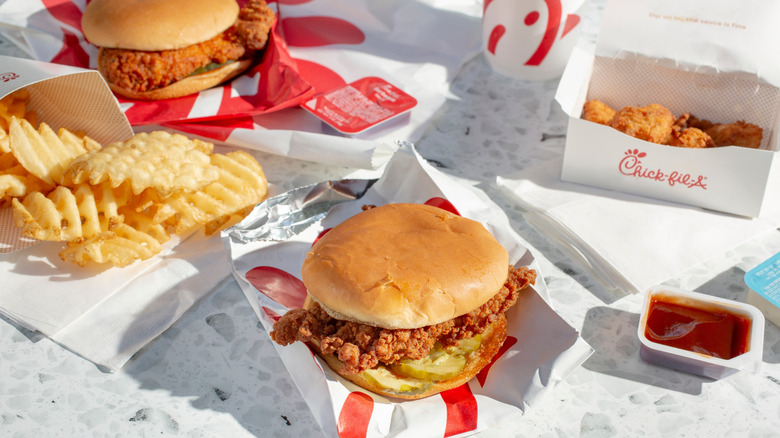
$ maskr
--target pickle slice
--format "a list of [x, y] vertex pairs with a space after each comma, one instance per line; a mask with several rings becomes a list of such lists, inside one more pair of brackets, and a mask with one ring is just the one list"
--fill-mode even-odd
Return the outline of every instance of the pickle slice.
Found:
[[362, 372], [366, 378], [384, 389], [399, 393], [411, 392], [424, 389], [429, 386], [429, 382], [409, 377], [396, 376], [384, 367], [380, 366], [373, 369], [369, 369]]
[[460, 340], [457, 346], [449, 347], [446, 349], [447, 353], [452, 354], [462, 354], [464, 355], [472, 352], [478, 349], [481, 344], [481, 333], [474, 336], [475, 337]]
[[361, 372], [365, 378], [387, 391], [398, 393], [410, 393], [423, 391], [429, 387], [432, 382], [450, 379], [456, 377], [462, 370], [466, 363], [466, 355], [478, 349], [481, 342], [481, 335], [476, 335], [475, 337], [459, 341], [458, 345], [446, 348], [437, 343], [427, 357], [417, 360], [406, 359], [385, 367], [381, 366]]
[[416, 378], [435, 381], [446, 380], [457, 376], [462, 370], [466, 363], [466, 355], [478, 349], [481, 342], [481, 335], [477, 335], [471, 338], [460, 340], [457, 346], [452, 346], [445, 349], [440, 344], [436, 344], [427, 357], [417, 360], [405, 359], [391, 365], [390, 368], [394, 373]]
[[451, 355], [442, 350], [435, 357], [430, 355], [422, 359], [416, 360], [404, 360], [390, 365], [390, 369], [395, 373], [420, 379], [437, 381], [449, 379], [457, 376], [466, 364], [466, 358], [462, 355]]

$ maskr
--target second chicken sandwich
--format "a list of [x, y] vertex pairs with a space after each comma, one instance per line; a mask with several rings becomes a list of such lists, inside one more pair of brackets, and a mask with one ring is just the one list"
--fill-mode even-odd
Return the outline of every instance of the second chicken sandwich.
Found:
[[254, 55], [265, 48], [275, 15], [263, 0], [251, 0], [241, 9], [235, 0], [92, 0], [87, 6], [82, 17], [82, 26], [85, 37], [99, 48], [97, 67], [110, 86], [117, 94], [137, 100], [159, 100], [189, 95], [217, 85], [238, 75], [251, 65]]

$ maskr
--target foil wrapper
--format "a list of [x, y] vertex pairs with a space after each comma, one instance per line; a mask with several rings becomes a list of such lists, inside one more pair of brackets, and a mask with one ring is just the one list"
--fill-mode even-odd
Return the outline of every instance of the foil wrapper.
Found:
[[230, 238], [242, 243], [248, 243], [260, 241], [283, 241], [297, 235], [304, 230], [323, 219], [332, 207], [343, 202], [360, 199], [377, 180], [373, 179], [346, 179], [342, 180], [330, 180], [294, 189], [266, 200], [260, 204], [239, 224], [227, 231]]

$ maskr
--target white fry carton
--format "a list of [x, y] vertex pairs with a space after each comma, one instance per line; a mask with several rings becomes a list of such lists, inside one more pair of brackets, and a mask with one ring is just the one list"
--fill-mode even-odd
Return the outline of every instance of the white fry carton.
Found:
[[[673, 1], [635, 2], [628, 0], [610, 0], [606, 6], [595, 54], [576, 48], [559, 83], [556, 99], [570, 117], [561, 176], [562, 180], [651, 197], [744, 216], [757, 217], [766, 215], [770, 208], [780, 204], [780, 158], [778, 154], [778, 125], [780, 117], [780, 63], [771, 55], [770, 42], [778, 40], [779, 30], [766, 18], [780, 15], [780, 3], [761, 0], [740, 3], [695, 1], [682, 3]], [[596, 98], [617, 110], [627, 105], [642, 106], [654, 103], [666, 106], [676, 117], [686, 113], [718, 123], [732, 123], [740, 120], [757, 125], [764, 130], [759, 149], [734, 146], [694, 149], [668, 146], [636, 139], [610, 127], [583, 120], [581, 115], [584, 102]]]
[[[56, 131], [60, 128], [65, 128], [73, 132], [83, 132], [93, 139], [104, 145], [117, 141], [125, 140], [133, 135], [133, 131], [118, 102], [98, 71], [13, 57], [0, 56], [0, 99], [18, 90], [24, 89], [29, 92], [29, 102], [25, 110], [35, 113], [37, 124], [45, 123]], [[10, 253], [32, 245], [35, 241], [21, 237], [21, 229], [14, 226], [11, 208], [0, 208], [0, 254]]]
[[30, 92], [30, 102], [28, 108], [37, 114], [37, 121], [46, 123], [54, 129], [64, 127], [72, 131], [82, 131], [102, 144], [129, 138], [133, 133], [132, 128], [107, 84], [97, 71], [74, 67], [0, 55], [0, 98], [24, 87]]

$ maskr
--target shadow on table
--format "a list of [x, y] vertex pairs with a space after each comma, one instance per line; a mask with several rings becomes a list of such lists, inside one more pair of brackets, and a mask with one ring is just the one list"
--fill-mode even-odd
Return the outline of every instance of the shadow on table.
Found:
[[23, 336], [32, 343], [36, 343], [45, 338], [45, 335], [37, 331], [33, 331], [26, 328], [4, 315], [0, 314], [0, 319], [11, 326], [19, 332], [19, 334]]
[[[270, 338], [261, 325], [233, 277], [229, 276], [160, 336], [137, 353], [123, 368], [123, 372], [137, 380], [141, 388], [147, 391], [169, 393], [173, 401], [161, 404], [151, 403], [146, 396], [128, 414], [139, 430], [150, 429], [170, 433], [213, 432], [221, 436], [303, 437], [319, 437], [323, 434], [297, 388], [293, 385], [285, 366], [277, 354]], [[176, 403], [186, 403], [203, 412], [203, 419], [184, 413], [176, 407]], [[185, 429], [177, 424], [188, 425]]]
[[639, 322], [639, 314], [624, 311], [607, 307], [594, 307], [587, 312], [583, 325], [581, 335], [594, 350], [593, 354], [582, 366], [588, 370], [630, 381], [698, 396], [701, 392], [703, 383], [712, 380], [706, 378], [650, 364], [641, 359], [639, 355], [640, 342], [637, 336], [637, 329]]
[[[744, 282], [745, 271], [735, 266], [724, 272], [694, 290], [697, 292], [744, 303], [748, 300], [747, 299], [749, 288]], [[766, 320], [764, 333], [763, 362], [768, 363], [780, 363], [780, 327]]]

